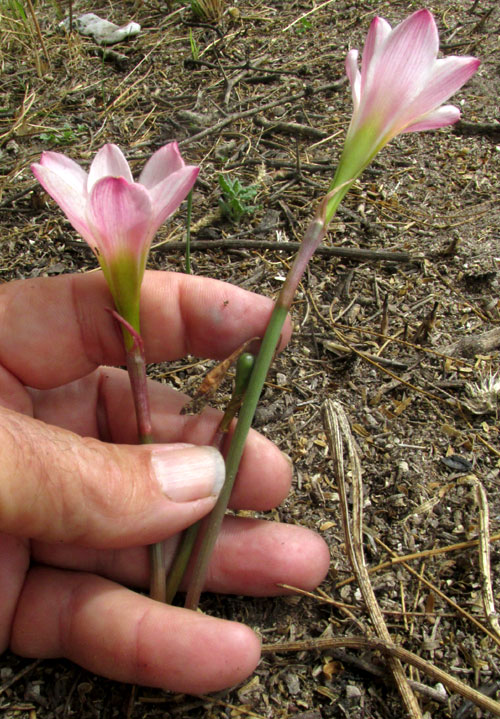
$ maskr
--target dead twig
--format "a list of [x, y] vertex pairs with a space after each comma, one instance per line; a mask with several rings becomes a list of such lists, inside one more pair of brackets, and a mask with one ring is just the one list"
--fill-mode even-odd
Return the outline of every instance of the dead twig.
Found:
[[224, 105], [227, 107], [229, 104], [230, 97], [233, 90], [236, 85], [248, 75], [258, 68], [258, 67], [267, 57], [263, 57], [255, 60], [255, 61], [252, 67], [246, 66], [235, 76], [226, 80], [226, 90], [224, 96]]
[[[409, 367], [409, 363], [382, 357], [364, 352], [363, 356], [368, 359], [378, 363], [382, 366], [405, 372]], [[337, 354], [338, 355], [352, 355], [353, 353], [351, 349], [341, 344], [333, 342], [329, 340], [323, 340], [319, 339], [319, 343], [323, 345], [326, 350]], [[400, 382], [395, 382], [394, 386], [398, 386]]]
[[424, 344], [427, 340], [435, 325], [436, 315], [439, 303], [435, 301], [432, 310], [425, 317], [417, 329], [412, 340], [416, 344]]
[[401, 384], [430, 399], [439, 402], [448, 401], [443, 399], [424, 390], [396, 375], [388, 369], [380, 364], [378, 356], [376, 361], [370, 358], [368, 354], [355, 348], [352, 344], [347, 341], [345, 337], [333, 327], [334, 332], [345, 345], [354, 353], [374, 366], [381, 371], [389, 375], [392, 379], [397, 381]]
[[[265, 249], [295, 252], [300, 248], [300, 242], [284, 242], [261, 240], [244, 240], [224, 239], [217, 242], [210, 240], [191, 240], [191, 250], [214, 249]], [[411, 262], [411, 254], [404, 252], [394, 252], [342, 247], [322, 247], [317, 248], [316, 253], [322, 255], [339, 257], [352, 260], [377, 261], [386, 261], [400, 263], [406, 263]], [[176, 250], [185, 251], [185, 242], [172, 242], [154, 244], [152, 249], [163, 247], [167, 250]], [[84, 246], [84, 242], [76, 241], [78, 245]]]
[[452, 131], [458, 134], [475, 135], [491, 135], [493, 136], [500, 135], [500, 122], [486, 122], [482, 123], [460, 120], [453, 126]]
[[[269, 157], [261, 158], [246, 157], [242, 160], [228, 163], [227, 170], [238, 168], [242, 166], [264, 165], [271, 168], [289, 170], [293, 171], [296, 167], [296, 163], [283, 159]], [[315, 173], [324, 173], [331, 174], [336, 172], [336, 166], [328, 162], [302, 162], [301, 166], [304, 171]], [[347, 215], [351, 216], [351, 213], [347, 212], [345, 206], [339, 210], [339, 216], [343, 215]], [[356, 213], [352, 213], [352, 218], [356, 221], [363, 225], [363, 218], [356, 216]]]
[[288, 122], [270, 121], [261, 116], [257, 116], [254, 121], [258, 125], [264, 128], [264, 134], [268, 132], [285, 134], [303, 138], [304, 137], [308, 137], [314, 139], [323, 139], [328, 136], [328, 133], [313, 127], [293, 122]]
[[[224, 68], [226, 71], [239, 70], [244, 70], [249, 72], [254, 71], [268, 74], [272, 76], [277, 75], [284, 75], [297, 76], [297, 72], [285, 70], [269, 68], [264, 68], [260, 66], [260, 62], [267, 58], [263, 57], [262, 60], [257, 60], [252, 63], [248, 62], [232, 65], [225, 65]], [[220, 65], [212, 62], [201, 59], [194, 60], [190, 58], [188, 62], [190, 66], [194, 67], [198, 66], [218, 70], [220, 69]]]
[[477, 355], [485, 355], [499, 348], [500, 346], [500, 326], [489, 331], [471, 336], [463, 337], [458, 341], [444, 348], [442, 352], [452, 356], [457, 355], [471, 358]]
[[456, 286], [450, 282], [435, 268], [432, 270], [442, 283], [456, 295], [460, 297], [460, 301], [470, 308], [479, 318], [485, 322], [491, 321], [482, 311], [478, 309], [476, 305], [466, 299]]
[[360, 631], [367, 633], [368, 630], [364, 623], [359, 619], [356, 616], [351, 610], [356, 608], [343, 602], [338, 602], [330, 597], [320, 589], [317, 589], [318, 593], [309, 592], [300, 588], [285, 584], [278, 583], [277, 586], [302, 596], [305, 596], [314, 599], [319, 602], [325, 603], [335, 607], [357, 625]]
[[474, 365], [460, 358], [453, 357], [443, 351], [438, 351], [434, 349], [415, 344], [414, 342], [408, 341], [393, 335], [383, 335], [376, 331], [363, 327], [358, 327], [340, 324], [335, 321], [335, 326], [339, 329], [343, 329], [371, 336], [385, 340], [387, 342], [392, 342], [399, 344], [417, 351], [436, 356], [438, 358], [445, 360], [451, 360], [460, 364], [460, 366], [465, 366], [473, 369]]

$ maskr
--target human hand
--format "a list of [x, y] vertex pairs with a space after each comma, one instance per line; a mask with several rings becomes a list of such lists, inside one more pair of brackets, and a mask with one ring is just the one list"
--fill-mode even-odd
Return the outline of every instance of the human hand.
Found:
[[[187, 398], [162, 384], [150, 382], [153, 429], [158, 445], [136, 446], [135, 416], [126, 372], [109, 366], [125, 362], [121, 334], [106, 309], [112, 302], [101, 273], [14, 282], [0, 286], [0, 532], [0, 647], [28, 657], [66, 657], [93, 672], [118, 680], [191, 693], [214, 691], [237, 683], [253, 671], [260, 657], [260, 639], [244, 625], [157, 603], [122, 586], [147, 587], [149, 574], [147, 545], [167, 538], [166, 553], [171, 560], [180, 531], [211, 510], [222, 467], [220, 454], [191, 445], [209, 445], [220, 416], [214, 409], [193, 417], [178, 414]], [[142, 291], [142, 330], [148, 362], [169, 361], [187, 354], [221, 359], [250, 336], [262, 335], [272, 307], [270, 300], [217, 281], [175, 274], [147, 272]], [[226, 517], [211, 563], [206, 590], [260, 596], [282, 594], [276, 583], [286, 583], [311, 589], [321, 581], [328, 568], [328, 549], [321, 538], [307, 529], [259, 520]], [[290, 488], [291, 464], [271, 442], [251, 431], [230, 503], [234, 509], [268, 510], [282, 501]], [[163, 490], [154, 473], [152, 456], [158, 457]]]

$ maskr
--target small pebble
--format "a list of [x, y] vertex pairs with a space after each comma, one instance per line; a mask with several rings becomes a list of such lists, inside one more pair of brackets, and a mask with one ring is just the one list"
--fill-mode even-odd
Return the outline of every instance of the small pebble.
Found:
[[353, 685], [347, 685], [346, 690], [346, 697], [349, 699], [357, 699], [361, 697], [361, 692], [359, 688], [357, 686]]

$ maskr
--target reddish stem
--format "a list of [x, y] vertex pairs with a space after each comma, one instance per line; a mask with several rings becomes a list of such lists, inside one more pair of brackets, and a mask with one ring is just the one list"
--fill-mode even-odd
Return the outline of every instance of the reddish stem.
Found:
[[144, 344], [141, 336], [134, 327], [117, 312], [111, 308], [110, 311], [112, 315], [132, 337], [133, 341], [132, 347], [126, 353], [126, 363], [131, 385], [138, 427], [138, 433], [140, 444], [148, 444], [154, 442], [152, 431], [151, 417], [147, 385], [146, 366]]
[[[135, 409], [139, 440], [140, 444], [149, 444], [154, 442], [150, 411], [149, 398], [147, 388], [146, 363], [143, 339], [137, 330], [115, 310], [109, 309], [110, 313], [121, 326], [125, 336], [125, 346], [128, 346], [126, 332], [132, 339], [132, 346], [126, 350], [126, 361]], [[150, 596], [158, 601], [166, 602], [166, 573], [163, 542], [160, 542], [149, 546], [151, 567], [150, 588]]]

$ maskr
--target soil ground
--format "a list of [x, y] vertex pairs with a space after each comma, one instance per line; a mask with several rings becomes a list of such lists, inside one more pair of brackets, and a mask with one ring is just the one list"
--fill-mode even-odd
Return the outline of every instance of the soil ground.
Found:
[[[344, 201], [321, 253], [312, 260], [293, 309], [295, 332], [289, 348], [274, 362], [255, 425], [292, 457], [296, 469], [292, 494], [269, 518], [309, 526], [322, 534], [331, 547], [331, 570], [319, 597], [258, 598], [205, 596], [203, 611], [244, 621], [260, 632], [266, 644], [371, 633], [370, 619], [356, 582], [339, 586], [353, 574], [345, 548], [339, 501], [321, 409], [324, 398], [336, 399], [345, 408], [359, 449], [363, 471], [364, 547], [368, 565], [374, 567], [396, 556], [418, 554], [407, 564], [383, 565], [370, 578], [393, 641], [493, 698], [500, 689], [500, 638], [486, 618], [483, 600], [486, 582], [500, 601], [500, 557], [496, 534], [500, 528], [498, 384], [479, 394], [470, 387], [498, 372], [499, 279], [500, 247], [498, 202], [500, 151], [498, 116], [500, 14], [496, 0], [433, 1], [444, 54], [474, 54], [483, 61], [479, 72], [456, 97], [464, 120], [453, 128], [399, 137], [379, 155]], [[73, 3], [74, 16], [90, 11], [121, 24], [133, 19], [143, 26], [139, 36], [114, 46], [107, 55], [90, 38], [58, 32], [58, 2], [34, 6], [46, 49], [41, 47], [31, 20], [14, 19], [13, 4], [1, 3], [0, 213], [2, 281], [92, 269], [93, 257], [34, 181], [28, 167], [47, 148], [65, 152], [86, 166], [105, 141], [121, 145], [136, 171], [153, 150], [176, 138], [187, 161], [203, 166], [193, 206], [194, 237], [193, 270], [273, 297], [279, 289], [294, 251], [285, 242], [299, 241], [313, 210], [333, 174], [351, 112], [350, 90], [344, 79], [344, 57], [349, 47], [360, 47], [372, 17], [377, 14], [396, 24], [419, 5], [412, 2], [349, 2], [241, 1], [216, 24], [195, 22], [189, 10], [176, 5], [171, 14], [162, 2]], [[118, 684], [94, 676], [63, 660], [32, 662], [6, 653], [0, 660], [0, 717], [81, 718], [240, 717], [386, 719], [407, 716], [381, 654], [368, 650], [313, 649], [265, 655], [254, 676], [241, 686], [215, 696], [196, 698]], [[157, 235], [151, 267], [182, 271], [185, 221], [184, 207]], [[219, 172], [258, 188], [251, 209], [237, 226], [219, 214]], [[466, 719], [489, 716], [456, 693], [416, 694], [426, 717]], [[475, 499], [479, 484], [488, 493], [491, 576], [481, 568], [477, 542], [428, 557], [419, 553], [478, 539], [480, 510]], [[155, 371], [176, 387], [190, 392], [210, 365], [194, 358]], [[408, 253], [409, 262], [335, 256], [328, 247]], [[436, 688], [436, 680], [405, 664], [408, 677]], [[466, 348], [466, 341], [493, 332], [493, 341]], [[321, 598], [349, 604], [351, 616]]]

